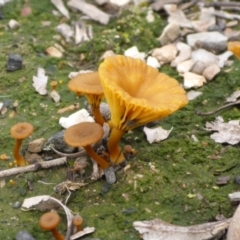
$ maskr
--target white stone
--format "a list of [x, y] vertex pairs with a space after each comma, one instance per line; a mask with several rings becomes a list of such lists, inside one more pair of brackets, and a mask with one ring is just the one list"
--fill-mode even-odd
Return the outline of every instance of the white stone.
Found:
[[146, 55], [144, 52], [139, 52], [138, 48], [135, 46], [132, 47], [124, 51], [124, 55], [130, 57], [134, 58], [138, 58], [144, 60], [144, 59]]
[[200, 32], [207, 31], [208, 28], [212, 26], [216, 25], [216, 16], [215, 18], [214, 13], [215, 9], [212, 7], [210, 8], [201, 8], [201, 14], [198, 20], [192, 21], [192, 25], [197, 32]]
[[50, 93], [50, 97], [55, 101], [53, 102], [57, 102], [56, 103], [60, 101], [61, 98], [58, 92], [54, 90], [53, 89]]
[[119, 6], [117, 7], [121, 7], [131, 2], [131, 0], [110, 0], [109, 2], [114, 5]]
[[83, 122], [95, 122], [93, 118], [91, 117], [86, 109], [82, 109], [72, 114], [68, 117], [61, 117], [59, 120], [59, 124], [64, 128], [68, 128], [76, 124]]
[[194, 73], [189, 72], [185, 72], [184, 75], [184, 84], [183, 84], [185, 89], [195, 88], [203, 86], [204, 83], [206, 83], [206, 81], [205, 77]]
[[207, 42], [216, 42], [227, 41], [227, 37], [222, 34], [218, 32], [199, 32], [201, 33], [196, 33], [187, 35], [187, 43], [189, 46], [194, 47], [196, 41]]
[[193, 51], [191, 55], [191, 59], [192, 58], [194, 62], [201, 61], [205, 63], [205, 65], [216, 64], [218, 64], [219, 60], [218, 56], [217, 56], [210, 52], [205, 50], [206, 49], [198, 49], [194, 51]]
[[197, 91], [193, 90], [191, 90], [187, 92], [187, 97], [189, 101], [192, 100], [193, 100], [200, 96], [201, 94], [202, 96], [202, 92]]
[[226, 62], [227, 62], [229, 57], [233, 55], [233, 53], [229, 51], [227, 51], [219, 55], [218, 56], [219, 61], [218, 62], [218, 66], [221, 68], [225, 66]]
[[11, 19], [8, 24], [11, 29], [17, 29], [21, 26], [20, 25], [16, 20], [12, 19]]
[[187, 72], [189, 72], [192, 67], [194, 63], [195, 62], [191, 59], [186, 61], [185, 61], [178, 64], [177, 67], [177, 71], [181, 74]]
[[202, 61], [196, 61], [192, 67], [190, 71], [197, 74], [201, 75], [206, 67], [207, 65]]
[[161, 66], [157, 59], [155, 57], [149, 56], [148, 57], [146, 62], [147, 64], [148, 65], [154, 68], [160, 68]]
[[153, 57], [157, 58], [159, 62], [161, 65], [164, 64], [169, 63], [174, 60], [177, 54], [177, 49], [175, 45], [173, 44], [169, 44], [159, 48], [154, 48], [151, 54]]
[[164, 45], [172, 43], [180, 36], [180, 29], [179, 24], [178, 24], [174, 22], [173, 23], [169, 23], [163, 30], [161, 35], [158, 40], [160, 41], [162, 45]]
[[59, 25], [58, 24], [57, 28], [56, 28], [59, 33], [64, 37], [67, 42], [70, 42], [71, 40], [74, 36], [74, 31], [71, 26], [65, 23], [63, 23]]
[[210, 81], [221, 71], [218, 65], [216, 64], [211, 64], [213, 65], [209, 65], [208, 68], [207, 66], [203, 72], [203, 76], [209, 81]]
[[175, 67], [180, 63], [184, 61], [189, 59], [191, 55], [191, 46], [190, 48], [187, 44], [180, 42], [179, 41], [176, 45], [177, 49], [179, 52], [178, 56], [171, 62], [171, 67]]

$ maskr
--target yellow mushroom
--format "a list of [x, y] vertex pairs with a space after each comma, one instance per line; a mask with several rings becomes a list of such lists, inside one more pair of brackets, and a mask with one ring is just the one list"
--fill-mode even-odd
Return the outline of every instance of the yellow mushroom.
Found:
[[240, 59], [240, 43], [239, 41], [236, 41], [232, 42], [228, 42], [228, 50], [232, 52], [233, 52], [234, 55], [239, 59]]
[[32, 125], [31, 124], [26, 122], [21, 122], [23, 123], [19, 123], [13, 126], [10, 131], [11, 134], [16, 140], [15, 146], [13, 152], [14, 156], [18, 166], [23, 166], [25, 165], [25, 161], [23, 157], [20, 154], [20, 149], [23, 139], [24, 139], [31, 135], [34, 129]]
[[135, 59], [119, 55], [106, 58], [99, 68], [99, 75], [103, 90], [111, 112], [111, 119], [109, 123], [112, 129], [109, 137], [108, 146], [111, 161], [115, 163], [120, 163], [125, 159], [118, 144], [124, 133], [129, 130], [145, 124], [149, 122], [161, 119], [171, 114], [186, 105], [188, 101], [185, 90], [181, 87], [177, 81], [163, 73], [159, 73], [157, 69], [152, 68], [139, 59]]
[[102, 127], [98, 123], [90, 122], [84, 122], [77, 124], [70, 127], [65, 131], [64, 138], [65, 142], [70, 146], [77, 147], [83, 147], [92, 159], [94, 159], [99, 165], [101, 169], [105, 169], [109, 167], [109, 166], [108, 162], [97, 154], [94, 150], [91, 145], [99, 141], [103, 136], [104, 132]]
[[68, 87], [71, 91], [76, 92], [78, 96], [79, 95], [84, 94], [86, 97], [91, 107], [93, 116], [94, 116], [96, 122], [102, 125], [105, 121], [102, 116], [100, 112], [100, 104], [104, 97], [103, 89], [100, 82], [98, 72], [87, 72], [89, 73], [84, 73], [80, 74], [74, 78], [69, 81]]

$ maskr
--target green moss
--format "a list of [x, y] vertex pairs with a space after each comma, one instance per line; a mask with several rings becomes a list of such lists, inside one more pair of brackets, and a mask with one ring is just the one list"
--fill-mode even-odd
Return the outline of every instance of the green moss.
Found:
[[[102, 239], [133, 239], [139, 239], [139, 234], [132, 228], [132, 221], [149, 220], [157, 218], [176, 224], [182, 225], [197, 224], [213, 220], [217, 214], [222, 213], [226, 217], [232, 216], [234, 209], [229, 203], [228, 194], [239, 189], [233, 182], [233, 177], [239, 174], [239, 147], [217, 144], [209, 138], [210, 134], [204, 130], [205, 122], [214, 120], [216, 116], [206, 117], [195, 116], [194, 110], [208, 111], [222, 105], [227, 97], [240, 86], [239, 71], [239, 63], [236, 59], [230, 72], [222, 72], [211, 82], [198, 89], [203, 92], [201, 96], [188, 104], [185, 108], [158, 123], [166, 129], [174, 128], [168, 139], [158, 144], [148, 144], [141, 128], [136, 129], [131, 133], [126, 133], [120, 145], [131, 144], [138, 152], [136, 158], [130, 161], [130, 169], [117, 173], [118, 182], [105, 194], [102, 190], [104, 182], [98, 181], [72, 193], [68, 205], [74, 212], [78, 212], [83, 216], [85, 226], [92, 226], [96, 228], [96, 232], [91, 236]], [[136, 45], [140, 51], [146, 52], [159, 45], [157, 38], [166, 23], [155, 13], [155, 23], [148, 23], [145, 18], [146, 14], [146, 8], [131, 8], [124, 10], [120, 16], [113, 18], [107, 27], [88, 21], [93, 27], [94, 39], [78, 46], [66, 43], [64, 57], [60, 59], [52, 58], [45, 55], [45, 49], [55, 43], [61, 43], [62, 39], [54, 41], [53, 36], [57, 35], [55, 28], [60, 22], [64, 21], [70, 24], [66, 19], [53, 16], [52, 12], [54, 8], [49, 1], [41, 1], [33, 0], [29, 2], [33, 10], [33, 15], [25, 18], [20, 17], [20, 12], [24, 4], [24, 0], [16, 0], [4, 5], [4, 18], [0, 24], [0, 80], [0, 101], [10, 100], [19, 102], [18, 113], [16, 117], [12, 119], [8, 117], [0, 119], [0, 154], [4, 153], [12, 157], [12, 150], [14, 142], [9, 132], [11, 126], [20, 121], [27, 121], [33, 123], [35, 130], [31, 138], [48, 137], [62, 129], [58, 123], [59, 115], [56, 110], [74, 103], [84, 101], [83, 96], [79, 99], [72, 93], [68, 91], [67, 85], [69, 72], [84, 69], [97, 69], [99, 64], [99, 57], [107, 50], [113, 50], [117, 53], [121, 54], [129, 47]], [[21, 230], [26, 229], [37, 239], [51, 239], [51, 234], [42, 231], [38, 225], [38, 220], [42, 213], [38, 211], [23, 212], [19, 209], [13, 209], [12, 205], [17, 201], [21, 202], [28, 197], [47, 194], [64, 201], [67, 195], [59, 195], [52, 188], [66, 179], [67, 166], [57, 168], [5, 178], [6, 185], [0, 188], [0, 211], [1, 215], [0, 236], [5, 239], [13, 239], [16, 233]], [[57, 104], [52, 101], [49, 96], [42, 96], [36, 93], [32, 86], [32, 76], [37, 74], [37, 67], [44, 67], [50, 80], [61, 80], [63, 84], [58, 84], [58, 91], [61, 96], [61, 102]], [[13, 72], [6, 72], [6, 62], [10, 53], [20, 54], [24, 61], [23, 69]], [[239, 119], [240, 113], [238, 107], [221, 113], [225, 120]], [[218, 176], [231, 175], [231, 181], [225, 186], [216, 188], [216, 180]], [[182, 83], [182, 78], [178, 76], [177, 72], [168, 66], [163, 66], [161, 70]], [[19, 30], [9, 30], [6, 26], [11, 18], [17, 19], [21, 26]], [[59, 229], [64, 233], [66, 229], [66, 220], [63, 212], [60, 212], [63, 220]], [[7, 162], [0, 162], [0, 169], [6, 169], [13, 158]], [[44, 20], [51, 21], [50, 27], [43, 27], [40, 22]], [[78, 19], [78, 13], [71, 13], [73, 21]], [[199, 142], [194, 142], [191, 137], [192, 133], [198, 138]], [[31, 191], [28, 186], [28, 180], [32, 183], [34, 187]], [[85, 56], [85, 60], [79, 60], [82, 52]], [[15, 185], [10, 185], [9, 179], [15, 180]], [[24, 140], [23, 149], [27, 146], [28, 140]], [[38, 180], [54, 184], [50, 185], [39, 182]], [[150, 164], [155, 166], [155, 170], [151, 170]]]

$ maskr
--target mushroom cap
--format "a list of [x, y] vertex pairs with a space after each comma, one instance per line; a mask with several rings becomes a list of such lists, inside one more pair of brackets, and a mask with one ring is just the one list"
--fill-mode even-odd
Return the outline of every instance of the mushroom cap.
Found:
[[90, 145], [99, 141], [103, 136], [104, 132], [102, 127], [100, 124], [93, 122], [84, 122], [77, 124], [70, 127], [65, 131], [64, 138], [65, 142], [70, 146], [75, 147], [84, 147]]
[[235, 41], [233, 42], [228, 42], [228, 50], [232, 52], [233, 52], [234, 55], [240, 59], [240, 43], [239, 41]]
[[73, 224], [76, 226], [78, 226], [82, 224], [83, 222], [83, 218], [78, 215], [74, 217], [73, 220]]
[[42, 229], [49, 231], [55, 228], [59, 225], [60, 221], [60, 216], [55, 212], [47, 212], [49, 213], [44, 213], [41, 217], [39, 221], [39, 224]]
[[100, 95], [103, 94], [103, 89], [101, 85], [99, 77], [98, 72], [86, 72], [88, 73], [83, 73], [78, 75], [74, 78], [69, 81], [68, 86], [69, 90], [77, 93], [92, 94]]
[[176, 111], [186, 105], [188, 101], [185, 90], [182, 88], [176, 80], [163, 73], [162, 73], [146, 64], [141, 60], [118, 55], [106, 58], [99, 68], [99, 76], [104, 90], [104, 94], [108, 102], [111, 113], [111, 124], [118, 129], [128, 130], [162, 118]]
[[81, 94], [85, 94], [90, 105], [98, 108], [101, 102], [104, 97], [103, 89], [100, 81], [98, 72], [86, 72], [88, 73], [83, 73], [78, 75], [74, 78], [69, 81], [68, 86], [69, 90], [75, 92], [79, 95]]
[[23, 139], [29, 136], [33, 133], [34, 128], [33, 127], [30, 123], [24, 122], [20, 123], [18, 123], [11, 128], [10, 131], [11, 135], [16, 139]]

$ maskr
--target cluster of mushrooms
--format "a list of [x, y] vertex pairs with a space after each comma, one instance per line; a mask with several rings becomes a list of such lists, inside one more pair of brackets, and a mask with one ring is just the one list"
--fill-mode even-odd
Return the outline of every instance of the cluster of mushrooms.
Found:
[[[186, 105], [188, 101], [185, 91], [176, 80], [148, 65], [141, 60], [120, 55], [108, 57], [101, 63], [97, 72], [90, 72], [81, 74], [69, 81], [68, 88], [79, 96], [85, 95], [91, 107], [95, 122], [83, 122], [69, 127], [65, 132], [64, 139], [67, 144], [74, 147], [83, 147], [92, 159], [96, 161], [101, 169], [105, 170], [112, 165], [121, 163], [125, 159], [119, 143], [124, 133], [130, 130], [153, 121], [161, 119], [171, 114]], [[23, 158], [19, 153], [20, 146], [23, 139], [32, 133], [33, 128], [30, 124], [24, 123], [20, 123], [12, 127], [11, 132], [12, 136], [16, 139], [16, 145], [14, 149], [14, 156], [19, 166], [23, 166], [25, 162]], [[103, 125], [105, 122], [109, 125], [110, 133], [107, 143], [107, 154], [101, 156], [94, 151], [92, 145], [100, 141], [104, 134]], [[105, 98], [107, 102], [111, 113], [111, 119], [107, 122], [101, 114], [100, 109], [100, 104]]]
[[[171, 78], [165, 74], [149, 66], [141, 60], [119, 55], [108, 57], [100, 64], [98, 72], [90, 72], [81, 74], [69, 81], [68, 88], [79, 96], [85, 95], [91, 107], [95, 123], [91, 122], [85, 122], [74, 125], [70, 127], [66, 130], [64, 139], [68, 145], [76, 147], [84, 147], [89, 155], [96, 161], [103, 170], [114, 164], [119, 164], [124, 161], [124, 156], [119, 145], [121, 139], [125, 132], [153, 121], [166, 117], [184, 106], [188, 103], [188, 99], [184, 90], [175, 79]], [[110, 133], [107, 144], [107, 155], [99, 156], [93, 149], [91, 145], [99, 141], [102, 137], [104, 133], [102, 125], [106, 122], [100, 111], [100, 103], [106, 98], [111, 114], [111, 119], [107, 123], [110, 129]], [[93, 137], [90, 141], [90, 135]]]

